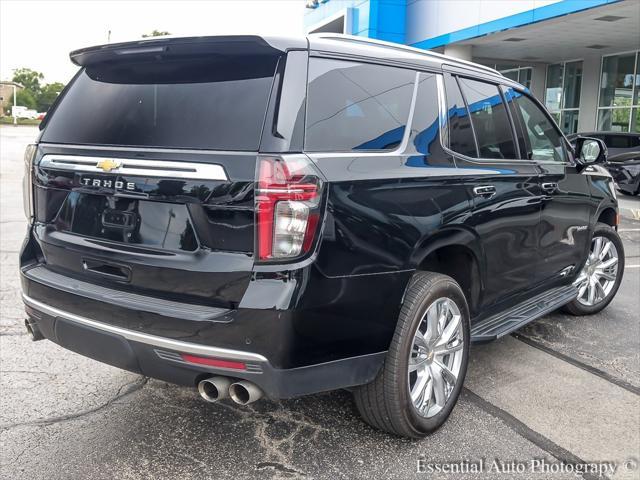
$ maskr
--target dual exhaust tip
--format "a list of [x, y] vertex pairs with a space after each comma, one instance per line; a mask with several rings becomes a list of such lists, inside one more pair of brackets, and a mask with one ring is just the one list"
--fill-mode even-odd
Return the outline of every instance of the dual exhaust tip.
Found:
[[[209, 402], [215, 402], [229, 397], [236, 403], [242, 405], [247, 405], [260, 399], [263, 395], [262, 390], [254, 384], [244, 380], [233, 382], [228, 378], [220, 376], [216, 376], [201, 380], [198, 384], [198, 390], [202, 398]], [[45, 339], [37, 324], [29, 319], [25, 319], [25, 327], [28, 334], [33, 342]]]
[[228, 378], [219, 376], [202, 379], [198, 384], [198, 390], [202, 398], [209, 402], [215, 402], [229, 397], [236, 403], [242, 405], [247, 405], [261, 398], [263, 394], [260, 388], [254, 384], [245, 380], [233, 382]]
[[32, 341], [36, 341], [43, 340], [45, 337], [41, 332], [37, 324], [29, 319], [25, 319], [25, 327], [28, 334]]

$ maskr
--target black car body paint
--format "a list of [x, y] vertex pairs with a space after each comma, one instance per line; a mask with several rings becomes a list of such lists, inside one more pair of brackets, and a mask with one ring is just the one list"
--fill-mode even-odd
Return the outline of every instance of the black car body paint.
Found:
[[[22, 286], [28, 314], [47, 338], [81, 354], [146, 375], [190, 386], [212, 373], [255, 381], [270, 397], [281, 398], [364, 384], [374, 379], [393, 335], [405, 291], [414, 272], [438, 267], [448, 274], [468, 273], [462, 285], [475, 323], [514, 307], [533, 295], [572, 282], [586, 257], [595, 223], [618, 213], [610, 176], [598, 166], [583, 168], [547, 114], [547, 135], [556, 139], [552, 151], [532, 145], [518, 110], [525, 100], [540, 109], [523, 88], [489, 69], [435, 55], [358, 41], [317, 37], [293, 40], [256, 37], [201, 37], [114, 45], [73, 52], [72, 57], [83, 69], [48, 119], [33, 159], [34, 217], [21, 253]], [[256, 259], [256, 174], [260, 159], [273, 157], [295, 164], [309, 162], [320, 180], [319, 223], [308, 252], [276, 262]], [[206, 138], [185, 111], [176, 111], [178, 103], [155, 104], [162, 95], [201, 95], [205, 92], [237, 100], [223, 107], [235, 112], [217, 117], [223, 132]], [[331, 87], [337, 67], [363, 81], [377, 78], [368, 71], [378, 68], [386, 84], [375, 92], [355, 86], [350, 105], [314, 116], [342, 89]], [[91, 105], [77, 106], [84, 88], [98, 88], [105, 95], [120, 86], [132, 98], [142, 98], [159, 109], [143, 109], [130, 102], [117, 105], [104, 99], [96, 103], [113, 110], [91, 111]], [[227, 83], [248, 82], [245, 87], [220, 84], [218, 64], [202, 65], [201, 56], [223, 53], [258, 63], [260, 72], [237, 69]], [[113, 171], [93, 172], [43, 165], [42, 160], [71, 156], [108, 159], [125, 166]], [[221, 166], [225, 177], [209, 179], [158, 176], [161, 161], [184, 165], [200, 164]], [[182, 353], [243, 363], [240, 370], [190, 363]], [[505, 128], [500, 138], [488, 139], [481, 127], [487, 115], [499, 112]], [[337, 148], [310, 147], [310, 140], [330, 141], [325, 132], [315, 136], [311, 128], [334, 130], [344, 136]], [[127, 175], [127, 160], [148, 161], [148, 174]], [[468, 81], [482, 82], [487, 91], [471, 102]], [[202, 117], [212, 106], [186, 101], [186, 106]], [[365, 114], [380, 108], [387, 124]], [[466, 127], [467, 140], [455, 143]], [[370, 130], [357, 130], [368, 120]], [[380, 99], [369, 105], [367, 95]]]

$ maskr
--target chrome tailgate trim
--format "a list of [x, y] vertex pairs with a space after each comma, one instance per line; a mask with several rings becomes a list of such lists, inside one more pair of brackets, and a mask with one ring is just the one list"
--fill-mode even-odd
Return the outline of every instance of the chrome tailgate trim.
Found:
[[197, 180], [212, 180], [227, 181], [228, 177], [222, 165], [216, 164], [189, 162], [178, 162], [161, 160], [133, 159], [109, 157], [45, 154], [38, 163], [39, 168], [69, 171], [84, 173], [104, 173], [135, 176], [190, 179]]

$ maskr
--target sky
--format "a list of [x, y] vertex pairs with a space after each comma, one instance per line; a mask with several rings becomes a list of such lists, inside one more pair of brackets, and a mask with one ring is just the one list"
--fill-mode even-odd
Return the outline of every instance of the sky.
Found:
[[110, 30], [112, 42], [116, 42], [140, 39], [142, 35], [155, 29], [169, 32], [174, 35], [265, 34], [278, 35], [302, 35], [305, 0], [108, 0], [39, 0], [0, 0], [0, 80], [11, 80], [14, 69], [24, 67], [44, 73], [44, 83], [67, 82], [78, 69], [70, 61], [68, 55], [70, 51], [88, 46], [107, 43]]

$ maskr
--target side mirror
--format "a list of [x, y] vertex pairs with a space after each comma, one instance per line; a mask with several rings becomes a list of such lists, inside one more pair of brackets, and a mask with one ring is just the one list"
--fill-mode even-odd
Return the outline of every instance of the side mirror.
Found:
[[599, 163], [602, 164], [607, 162], [608, 151], [604, 142], [599, 139], [588, 137], [577, 137], [575, 141], [575, 154], [577, 162], [583, 165], [587, 165]]

